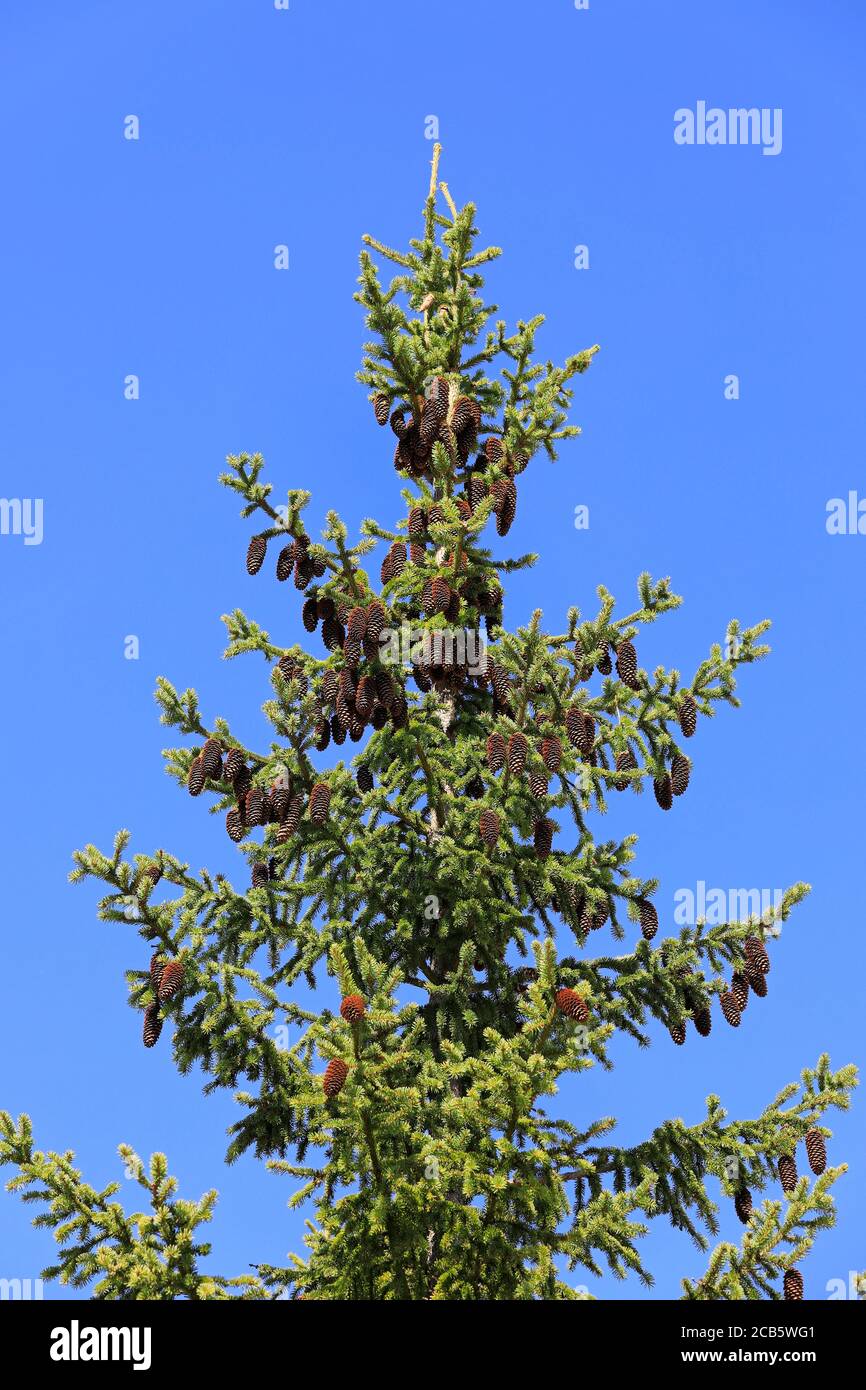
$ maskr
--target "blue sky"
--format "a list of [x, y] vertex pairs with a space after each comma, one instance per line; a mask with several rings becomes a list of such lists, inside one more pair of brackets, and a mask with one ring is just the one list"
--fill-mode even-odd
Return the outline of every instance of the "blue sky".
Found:
[[[175, 1075], [166, 1043], [145, 1054], [122, 976], [148, 956], [133, 930], [96, 921], [94, 888], [66, 885], [72, 849], [129, 825], [137, 850], [165, 846], [191, 862], [242, 876], [222, 829], [163, 775], [154, 685], [158, 674], [198, 689], [206, 716], [222, 713], [253, 743], [261, 736], [267, 688], [260, 660], [223, 664], [220, 614], [239, 605], [287, 643], [300, 639], [298, 605], [274, 584], [249, 582], [242, 565], [249, 529], [216, 479], [226, 452], [263, 451], [275, 485], [312, 487], [311, 528], [335, 505], [351, 528], [371, 513], [389, 525], [399, 513], [395, 474], [355, 375], [364, 331], [353, 293], [362, 232], [398, 245], [416, 232], [431, 152], [424, 118], [438, 116], [445, 176], [457, 201], [476, 200], [484, 238], [505, 248], [488, 290], [509, 320], [545, 311], [540, 350], [555, 360], [598, 341], [603, 349], [577, 388], [574, 418], [585, 430], [553, 467], [538, 459], [526, 476], [508, 553], [540, 549], [538, 567], [513, 579], [506, 614], [512, 627], [540, 605], [554, 628], [572, 601], [593, 617], [599, 582], [631, 610], [637, 574], [670, 575], [685, 605], [646, 634], [639, 658], [691, 672], [730, 619], [773, 618], [772, 658], [743, 673], [743, 708], [700, 728], [689, 796], [665, 817], [649, 797], [619, 799], [599, 834], [639, 833], [638, 870], [659, 875], [663, 931], [681, 887], [778, 887], [804, 878], [814, 886], [774, 947], [769, 999], [752, 1002], [743, 1024], [677, 1050], [659, 1029], [648, 1052], [617, 1044], [618, 1070], [568, 1084], [561, 1105], [573, 1117], [620, 1116], [619, 1139], [634, 1142], [669, 1115], [699, 1121], [707, 1093], [719, 1092], [733, 1116], [752, 1116], [825, 1048], [836, 1064], [863, 1060], [862, 736], [864, 536], [826, 533], [827, 500], [866, 488], [863, 466], [863, 10], [857, 3], [735, 0], [723, 6], [592, 2], [580, 13], [569, 0], [441, 0], [437, 7], [296, 0], [282, 13], [268, 0], [153, 0], [131, 4], [6, 1], [2, 23], [8, 70], [0, 95], [4, 164], [1, 496], [44, 499], [43, 544], [0, 535], [5, 812], [0, 851], [5, 948], [0, 1000], [1, 1105], [32, 1113], [41, 1147], [72, 1148], [97, 1186], [120, 1174], [116, 1143], [166, 1151], [187, 1195], [218, 1186], [213, 1268], [230, 1275], [301, 1247], [302, 1217], [285, 1209], [290, 1186], [249, 1159], [223, 1166], [231, 1098], [201, 1098], [198, 1078]], [[852, 1165], [837, 1187], [840, 1221], [804, 1265], [808, 1298], [866, 1265], [865, 1096], [833, 1124], [830, 1159]], [[783, 109], [783, 150], [675, 145], [674, 111], [698, 103]], [[54, 1251], [17, 1200], [0, 1196], [0, 1276], [33, 1277]], [[705, 1263], [688, 1241], [658, 1223], [645, 1248], [663, 1298]], [[635, 1297], [637, 1285], [585, 1280], [601, 1297]], [[273, 247], [289, 246], [290, 270], [273, 269]], [[128, 373], [140, 376], [140, 400], [123, 399]], [[140, 140], [122, 138], [127, 115], [140, 117]], [[722, 1234], [737, 1239], [741, 1228], [725, 1205]], [[574, 529], [576, 505], [590, 507], [589, 530]], [[576, 245], [589, 246], [590, 269], [574, 269]], [[140, 659], [123, 658], [127, 635], [140, 638]], [[739, 376], [740, 399], [724, 398], [727, 375]]]

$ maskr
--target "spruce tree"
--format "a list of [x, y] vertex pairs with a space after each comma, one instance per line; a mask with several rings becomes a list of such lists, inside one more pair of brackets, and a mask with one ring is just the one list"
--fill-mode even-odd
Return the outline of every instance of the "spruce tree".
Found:
[[[634, 870], [636, 837], [597, 841], [591, 823], [613, 797], [653, 786], [644, 814], [675, 813], [689, 785], [692, 739], [722, 703], [737, 706], [736, 670], [765, 656], [765, 623], [730, 630], [686, 683], [674, 669], [640, 667], [640, 631], [680, 604], [667, 579], [638, 578], [638, 606], [621, 617], [604, 587], [593, 618], [571, 608], [553, 633], [536, 610], [527, 626], [509, 632], [504, 616], [505, 578], [534, 559], [500, 554], [518, 505], [518, 480], [533, 460], [580, 432], [568, 419], [574, 381], [591, 367], [595, 346], [555, 366], [536, 357], [540, 315], [508, 331], [482, 299], [482, 267], [500, 252], [476, 249], [475, 207], [457, 208], [439, 174], [436, 146], [421, 236], [400, 252], [365, 236], [357, 296], [370, 331], [359, 379], [368, 388], [382, 449], [389, 424], [404, 507], [393, 530], [366, 519], [355, 544], [335, 511], [318, 541], [305, 530], [306, 490], [275, 506], [260, 455], [230, 457], [222, 478], [255, 526], [245, 557], [250, 576], [270, 567], [298, 600], [310, 647], [282, 645], [239, 609], [227, 616], [228, 656], [260, 654], [271, 670], [264, 712], [274, 732], [267, 750], [245, 747], [224, 719], [205, 720], [195, 693], [159, 680], [161, 719], [190, 741], [166, 752], [170, 774], [223, 819], [238, 858], [237, 878], [191, 870], [169, 851], [128, 855], [129, 833], [121, 830], [109, 857], [91, 845], [76, 853], [72, 879], [102, 881], [101, 918], [135, 927], [142, 942], [127, 984], [155, 1066], [170, 1045], [180, 1072], [202, 1066], [212, 1089], [233, 1090], [241, 1113], [230, 1133], [229, 1162], [250, 1150], [297, 1184], [291, 1205], [312, 1205], [305, 1253], [233, 1280], [203, 1272], [196, 1228], [210, 1217], [215, 1194], [184, 1203], [159, 1153], [148, 1168], [126, 1147], [120, 1154], [148, 1197], [143, 1210], [127, 1216], [109, 1189], [88, 1187], [67, 1155], [36, 1152], [29, 1120], [0, 1116], [0, 1161], [17, 1169], [9, 1186], [47, 1207], [35, 1220], [54, 1229], [61, 1251], [51, 1274], [104, 1298], [577, 1299], [572, 1271], [636, 1275], [650, 1286], [639, 1243], [653, 1218], [670, 1223], [707, 1250], [719, 1228], [714, 1183], [745, 1226], [740, 1244], [717, 1244], [700, 1279], [683, 1281], [684, 1299], [802, 1298], [800, 1263], [818, 1231], [834, 1222], [827, 1110], [847, 1107], [856, 1074], [823, 1056], [752, 1119], [731, 1119], [715, 1094], [697, 1123], [663, 1119], [641, 1144], [618, 1147], [610, 1121], [559, 1114], [558, 1078], [602, 1066], [618, 1029], [640, 1044], [699, 1046], [712, 1027], [738, 1027], [763, 1001], [779, 926], [809, 889], [796, 883], [769, 918], [666, 930], [654, 903], [658, 880]], [[385, 287], [374, 256], [395, 266]], [[398, 637], [412, 634], [408, 664]]]

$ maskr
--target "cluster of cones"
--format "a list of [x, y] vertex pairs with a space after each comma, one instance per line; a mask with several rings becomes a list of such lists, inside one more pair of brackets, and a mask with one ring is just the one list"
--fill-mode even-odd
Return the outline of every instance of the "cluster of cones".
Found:
[[[326, 1098], [330, 1100], [336, 1097], [344, 1087], [349, 1074], [349, 1065], [341, 1058], [333, 1058], [328, 1063], [322, 1078], [322, 1088]], [[340, 1014], [344, 1020], [354, 1026], [360, 1023], [366, 1012], [366, 1002], [360, 994], [352, 993], [343, 998], [340, 1007]]]
[[152, 957], [149, 968], [149, 981], [156, 999], [145, 1007], [143, 1023], [143, 1043], [146, 1048], [152, 1048], [158, 1040], [162, 1029], [163, 1021], [160, 1009], [174, 998], [182, 985], [184, 972], [182, 962], [177, 958], [166, 959], [157, 952]]
[[[720, 1004], [724, 1020], [732, 1027], [739, 1026], [751, 992], [760, 998], [767, 997], [766, 977], [770, 969], [770, 960], [763, 942], [758, 936], [749, 936], [744, 943], [745, 962], [742, 970], [734, 972], [730, 988], [720, 995]], [[697, 1032], [704, 1038], [711, 1033], [712, 1019], [709, 1007], [699, 1003], [692, 1011], [691, 1016]], [[671, 1025], [669, 1030], [672, 1040], [680, 1047], [686, 1038], [686, 1022], [681, 1020]], [[687, 967], [681, 967], [679, 971], [681, 977], [686, 981], [691, 973]], [[688, 986], [686, 986], [686, 1002], [688, 1003]]]
[[[823, 1133], [813, 1126], [806, 1134], [804, 1140], [808, 1163], [813, 1173], [818, 1177], [825, 1171], [827, 1163], [826, 1143]], [[790, 1196], [796, 1188], [798, 1176], [795, 1148], [788, 1153], [781, 1155], [778, 1161], [778, 1174], [784, 1193]], [[802, 1273], [792, 1268], [785, 1271], [783, 1283], [784, 1298], [789, 1301], [803, 1300], [804, 1288]], [[735, 1192], [734, 1201], [736, 1213], [742, 1223], [747, 1224], [753, 1211], [753, 1198], [748, 1186], [743, 1185]]]

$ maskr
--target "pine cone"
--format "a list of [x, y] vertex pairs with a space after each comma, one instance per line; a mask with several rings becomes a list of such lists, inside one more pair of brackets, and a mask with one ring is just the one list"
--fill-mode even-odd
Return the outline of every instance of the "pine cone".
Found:
[[507, 760], [509, 769], [513, 776], [521, 774], [525, 766], [528, 749], [527, 740], [521, 732], [514, 732], [509, 738], [507, 746]]
[[294, 585], [297, 590], [302, 591], [306, 588], [313, 576], [313, 566], [312, 562], [305, 558], [297, 560], [294, 567], [293, 578]]
[[251, 576], [256, 574], [260, 571], [266, 555], [267, 543], [264, 537], [259, 535], [252, 537], [249, 543], [246, 560], [247, 571]]
[[[346, 736], [347, 726], [344, 726], [340, 719], [338, 714], [335, 714], [330, 721], [332, 739], [338, 746], [344, 743]], [[342, 698], [338, 694], [338, 701]]]
[[580, 914], [580, 926], [582, 931], [598, 930], [604, 927], [609, 918], [609, 908], [606, 903], [592, 909], [588, 904], [584, 904]]
[[445, 613], [450, 605], [452, 595], [450, 587], [446, 580], [440, 577], [436, 577], [432, 581], [431, 589], [432, 593], [433, 613]]
[[768, 991], [766, 976], [760, 971], [752, 971], [747, 968], [745, 974], [752, 992], [759, 998], [766, 998]]
[[487, 738], [486, 751], [487, 763], [490, 771], [495, 774], [503, 768], [506, 757], [506, 745], [504, 737], [498, 733], [494, 732]]
[[469, 475], [466, 486], [467, 500], [473, 512], [489, 494], [488, 484], [477, 472]]
[[334, 1058], [327, 1065], [322, 1081], [324, 1094], [329, 1099], [334, 1098], [342, 1089], [348, 1076], [349, 1068], [345, 1061], [340, 1058]]
[[[638, 769], [638, 764], [632, 749], [628, 748], [617, 754], [615, 761], [615, 771], [620, 772]], [[627, 776], [614, 779], [612, 784], [617, 791], [625, 791], [630, 784], [630, 780]]]
[[672, 798], [673, 794], [672, 790], [671, 777], [666, 771], [661, 777], [654, 779], [653, 786], [656, 799], [659, 806], [664, 810], [669, 810], [672, 805]]
[[804, 1296], [804, 1283], [802, 1274], [796, 1269], [785, 1270], [783, 1282], [784, 1296], [785, 1301], [801, 1301]]
[[366, 1010], [365, 1002], [362, 996], [356, 993], [351, 993], [343, 999], [340, 1006], [340, 1013], [343, 1019], [351, 1024], [357, 1024], [364, 1015]]
[[346, 619], [346, 626], [347, 638], [360, 643], [366, 634], [367, 629], [368, 615], [365, 607], [357, 605], [350, 609]]
[[367, 614], [366, 637], [378, 645], [387, 620], [386, 608], [378, 601], [374, 601], [368, 607]]
[[489, 848], [493, 848], [496, 844], [499, 837], [501, 826], [500, 819], [496, 812], [486, 809], [481, 812], [479, 819], [479, 830], [482, 841]]
[[273, 818], [275, 822], [280, 823], [284, 820], [288, 811], [290, 799], [290, 793], [288, 787], [277, 787], [273, 789], [271, 798]]
[[539, 772], [531, 772], [529, 778], [529, 783], [531, 795], [537, 800], [541, 800], [548, 795], [548, 778]]
[[642, 933], [646, 940], [651, 940], [658, 931], [658, 918], [656, 909], [653, 903], [646, 899], [641, 899], [638, 903], [640, 924]]
[[246, 824], [251, 827], [259, 826], [265, 823], [265, 814], [264, 797], [261, 789], [253, 786], [246, 794], [244, 805], [244, 812]]
[[226, 781], [233, 781], [245, 766], [244, 762], [243, 755], [239, 749], [234, 748], [229, 750], [225, 758], [223, 768], [223, 776]]
[[555, 774], [559, 771], [562, 759], [562, 744], [557, 736], [549, 735], [542, 739], [540, 749], [541, 758], [550, 773]]
[[740, 1013], [744, 1012], [748, 1004], [749, 986], [748, 981], [745, 975], [741, 972], [735, 972], [732, 978], [731, 989], [736, 1001]]
[[149, 965], [149, 980], [154, 993], [158, 994], [160, 982], [164, 968], [167, 962], [165, 957], [160, 955], [158, 951], [152, 955]]
[[373, 399], [373, 408], [376, 421], [380, 426], [384, 426], [387, 422], [389, 417], [389, 402], [388, 398], [385, 394], [380, 392], [375, 395]]
[[219, 741], [213, 738], [208, 738], [205, 743], [199, 756], [199, 760], [206, 779], [218, 780], [222, 772], [222, 749]]
[[613, 668], [609, 649], [607, 643], [602, 642], [601, 644], [601, 655], [597, 663], [597, 669], [600, 674], [607, 675], [611, 674]]
[[459, 434], [474, 425], [473, 401], [465, 396], [460, 396], [455, 401], [451, 419], [451, 426], [455, 434]]
[[685, 1043], [686, 1037], [686, 1026], [684, 1022], [677, 1022], [669, 1027], [669, 1032], [672, 1039], [677, 1046], [681, 1046]]
[[386, 671], [376, 675], [376, 689], [379, 702], [383, 705], [386, 710], [390, 711], [394, 702], [396, 692], [393, 679], [390, 673]]
[[734, 1201], [736, 1213], [739, 1219], [744, 1225], [748, 1223], [753, 1207], [753, 1199], [750, 1190], [746, 1187], [742, 1187], [735, 1195]]
[[244, 834], [244, 824], [239, 810], [235, 806], [227, 812], [226, 819], [226, 830], [231, 840], [236, 843], [240, 842], [243, 838]]
[[174, 997], [182, 985], [184, 972], [183, 964], [180, 960], [173, 958], [167, 962], [162, 971], [158, 992], [158, 997], [161, 1002], [167, 1001]]
[[320, 825], [324, 823], [327, 818], [330, 800], [330, 789], [326, 783], [317, 783], [312, 788], [309, 799], [309, 812], [311, 821], [315, 824]]
[[502, 537], [507, 535], [516, 516], [517, 498], [517, 491], [513, 480], [509, 479], [505, 483], [502, 493], [501, 504], [496, 510], [496, 526], [497, 534]]
[[588, 1007], [582, 997], [575, 990], [568, 988], [561, 988], [556, 992], [554, 1001], [557, 1010], [568, 1018], [584, 1023], [589, 1019]]
[[484, 451], [487, 462], [494, 463], [498, 462], [503, 453], [503, 446], [501, 440], [495, 437], [489, 437], [484, 444]]
[[697, 716], [697, 705], [692, 695], [688, 692], [683, 692], [680, 697], [678, 714], [681, 731], [684, 737], [688, 738], [693, 736], [696, 728]]
[[555, 827], [553, 821], [546, 817], [542, 817], [535, 820], [533, 826], [534, 846], [537, 857], [542, 860], [547, 858], [551, 852], [553, 831]]
[[690, 761], [678, 752], [673, 758], [670, 775], [672, 792], [674, 796], [680, 796], [685, 792], [689, 784], [691, 765]]
[[316, 598], [312, 597], [307, 597], [302, 606], [301, 616], [303, 625], [306, 631], [312, 633], [316, 631], [319, 621], [318, 602]]
[[277, 557], [276, 572], [276, 577], [279, 582], [286, 582], [293, 571], [296, 559], [296, 547], [293, 540], [281, 549]]
[[252, 888], [265, 887], [269, 880], [269, 875], [267, 862], [261, 861], [255, 861], [252, 867]]
[[752, 974], [756, 973], [767, 974], [770, 969], [770, 962], [769, 957], [761, 939], [755, 936], [749, 936], [744, 943], [744, 950], [748, 972]]
[[365, 795], [374, 789], [374, 780], [373, 775], [369, 768], [366, 764], [360, 764], [357, 770], [356, 779], [359, 790]]
[[207, 779], [201, 757], [197, 756], [194, 760], [190, 768], [187, 780], [187, 785], [190, 795], [194, 796], [198, 796], [204, 788]]
[[638, 672], [636, 651], [631, 641], [624, 640], [616, 647], [616, 669], [621, 681], [633, 690], [640, 690], [641, 686], [638, 677]]
[[738, 1027], [741, 1020], [741, 1016], [735, 995], [730, 991], [725, 991], [720, 997], [721, 1006], [724, 1018], [729, 1025], [733, 1027]]
[[827, 1159], [825, 1139], [822, 1133], [816, 1128], [812, 1128], [805, 1134], [805, 1145], [809, 1164], [815, 1176], [819, 1176], [825, 1171]]
[[795, 1190], [798, 1179], [796, 1160], [793, 1154], [787, 1154], [780, 1157], [778, 1163], [779, 1176], [784, 1192], [788, 1195]]
[[398, 408], [393, 411], [390, 417], [390, 425], [395, 435], [401, 440], [412, 425], [412, 416], [407, 423], [403, 410]]
[[162, 1027], [162, 1020], [159, 1015], [159, 1007], [155, 1002], [145, 1007], [143, 1023], [143, 1043], [146, 1048], [152, 1048], [158, 1040]]
[[700, 1036], [705, 1037], [709, 1036], [712, 1026], [712, 1016], [709, 1008], [703, 1008], [694, 1014], [693, 1020], [696, 1028]]
[[[300, 823], [304, 807], [304, 797], [298, 792], [291, 799], [288, 810], [278, 835], [278, 842], [283, 842], [296, 833]], [[285, 831], [284, 839], [279, 840]]]

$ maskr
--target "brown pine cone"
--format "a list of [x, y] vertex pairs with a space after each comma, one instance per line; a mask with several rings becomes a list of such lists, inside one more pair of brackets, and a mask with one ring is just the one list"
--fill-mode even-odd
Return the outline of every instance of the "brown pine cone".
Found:
[[343, 999], [340, 1006], [340, 1013], [343, 1019], [352, 1024], [358, 1023], [364, 1015], [366, 1010], [365, 1002], [362, 996], [356, 993], [351, 993]]
[[744, 1225], [748, 1223], [753, 1207], [753, 1199], [750, 1191], [747, 1187], [743, 1187], [735, 1193], [734, 1201], [736, 1213], [739, 1219]]
[[689, 784], [691, 765], [690, 760], [678, 753], [674, 756], [671, 766], [671, 787], [674, 796], [680, 796], [685, 792]]
[[690, 692], [683, 692], [680, 697], [678, 712], [679, 723], [683, 736], [687, 738], [692, 737], [695, 732], [697, 719], [697, 705]]
[[654, 937], [658, 929], [658, 917], [656, 909], [653, 903], [646, 899], [641, 899], [638, 903], [640, 924], [642, 933], [645, 939], [650, 940]]
[[324, 823], [327, 817], [330, 801], [330, 787], [324, 783], [317, 783], [312, 788], [309, 799], [309, 812], [311, 821], [315, 824], [320, 825]]
[[482, 841], [488, 848], [492, 848], [496, 845], [501, 829], [500, 819], [496, 812], [486, 809], [481, 812], [479, 819], [479, 831]]
[[658, 805], [664, 810], [671, 810], [673, 793], [670, 775], [666, 771], [662, 776], [655, 779], [653, 783], [654, 792]]
[[784, 1297], [785, 1301], [801, 1301], [804, 1296], [804, 1283], [802, 1274], [797, 1269], [787, 1269], [784, 1274], [783, 1283]]
[[624, 640], [616, 647], [616, 667], [620, 680], [632, 690], [640, 690], [641, 686], [638, 677], [637, 657], [635, 648], [631, 641]]
[[373, 408], [376, 421], [380, 426], [384, 426], [387, 422], [389, 417], [389, 402], [388, 398], [385, 394], [380, 392], [373, 397]]
[[204, 788], [207, 779], [201, 757], [197, 756], [191, 765], [187, 780], [187, 785], [190, 795], [194, 796], [198, 796]]
[[583, 999], [575, 990], [568, 988], [560, 988], [555, 995], [555, 1006], [558, 1011], [570, 1019], [585, 1023], [589, 1017], [588, 1007]]
[[243, 838], [244, 834], [244, 826], [240, 811], [235, 806], [227, 812], [226, 819], [226, 830], [231, 840], [236, 843], [240, 842]]
[[723, 1015], [727, 1023], [734, 1028], [740, 1026], [741, 1016], [740, 1011], [738, 1007], [735, 995], [730, 991], [726, 991], [720, 995], [720, 1001]]
[[159, 1015], [159, 1005], [153, 1002], [145, 1008], [143, 1022], [143, 1043], [146, 1048], [152, 1048], [158, 1040], [162, 1027], [162, 1020]]
[[827, 1159], [825, 1139], [821, 1131], [813, 1127], [805, 1134], [805, 1145], [809, 1164], [814, 1174], [819, 1177], [825, 1170]]
[[550, 773], [555, 774], [559, 771], [562, 759], [562, 746], [558, 737], [549, 734], [542, 739], [540, 747], [541, 758]]
[[246, 560], [247, 573], [252, 576], [259, 572], [265, 559], [267, 544], [266, 539], [262, 536], [258, 535], [252, 537], [249, 543]]
[[219, 780], [222, 772], [222, 749], [219, 741], [208, 737], [199, 756], [205, 776], [208, 780]]
[[503, 768], [507, 754], [505, 739], [501, 734], [494, 732], [488, 737], [486, 745], [486, 753], [487, 763], [490, 771], [495, 774]]
[[669, 1028], [669, 1032], [672, 1039], [677, 1046], [681, 1046], [685, 1043], [686, 1037], [686, 1026], [684, 1022], [679, 1022], [672, 1024]]
[[255, 888], [265, 887], [269, 880], [269, 874], [267, 862], [263, 861], [255, 861], [252, 867], [252, 887]]
[[265, 809], [263, 791], [257, 787], [252, 787], [246, 794], [244, 805], [244, 817], [247, 825], [253, 827], [265, 824]]
[[315, 632], [318, 626], [319, 619], [318, 602], [316, 598], [312, 597], [307, 597], [303, 603], [301, 612], [302, 622], [306, 631], [311, 633]]
[[746, 976], [741, 972], [735, 972], [732, 978], [731, 989], [736, 1001], [740, 1013], [744, 1012], [748, 1004], [749, 986]]
[[223, 778], [227, 781], [233, 781], [245, 766], [242, 752], [238, 749], [234, 748], [228, 751], [225, 758], [223, 766]]
[[510, 772], [514, 775], [521, 774], [525, 766], [528, 749], [527, 739], [520, 731], [512, 733], [509, 738], [507, 746], [507, 761]]
[[613, 667], [609, 649], [607, 643], [601, 642], [601, 654], [597, 664], [597, 669], [600, 674], [607, 675], [611, 674]]
[[356, 780], [359, 790], [365, 795], [374, 789], [374, 780], [373, 775], [369, 768], [366, 764], [360, 764], [357, 769]]
[[755, 936], [749, 936], [744, 943], [744, 950], [748, 972], [751, 974], [757, 973], [766, 974], [770, 972], [770, 961], [765, 947], [761, 939]]
[[760, 971], [752, 971], [747, 968], [745, 972], [751, 991], [759, 998], [766, 998], [768, 991], [766, 976]]
[[348, 1076], [349, 1068], [345, 1061], [339, 1058], [334, 1058], [327, 1065], [322, 1081], [324, 1094], [329, 1099], [334, 1098], [342, 1089]]
[[796, 1160], [793, 1154], [785, 1154], [780, 1157], [778, 1161], [779, 1176], [784, 1192], [789, 1195], [795, 1190], [798, 1179]]
[[534, 799], [540, 800], [547, 796], [549, 784], [546, 776], [538, 772], [530, 772], [529, 779], [530, 792]]
[[702, 1008], [695, 1013], [693, 1019], [696, 1029], [701, 1037], [705, 1037], [709, 1036], [712, 1026], [712, 1016], [709, 1008]]
[[552, 838], [555, 827], [553, 821], [545, 817], [535, 819], [533, 827], [534, 846], [537, 857], [543, 860], [549, 856], [552, 845]]
[[152, 955], [149, 965], [149, 980], [154, 993], [158, 994], [159, 986], [163, 971], [168, 959], [157, 952]]
[[293, 571], [296, 559], [296, 547], [293, 540], [281, 549], [277, 557], [276, 572], [276, 577], [279, 582], [286, 582]]
[[367, 612], [366, 637], [378, 645], [387, 620], [386, 608], [378, 601], [374, 601], [369, 605]]
[[[620, 772], [638, 769], [638, 764], [632, 749], [628, 748], [617, 754], [615, 761], [615, 771]], [[623, 791], [627, 789], [631, 780], [627, 777], [618, 777], [611, 783], [617, 791]]]
[[183, 982], [184, 969], [181, 960], [174, 958], [166, 963], [162, 971], [158, 992], [158, 997], [161, 1002], [168, 1001], [176, 995]]

